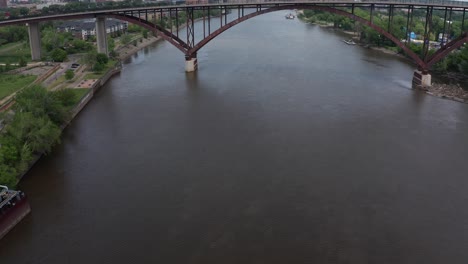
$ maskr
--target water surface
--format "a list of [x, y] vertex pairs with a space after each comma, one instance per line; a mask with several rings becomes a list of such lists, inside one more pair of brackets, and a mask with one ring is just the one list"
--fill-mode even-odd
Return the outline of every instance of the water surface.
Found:
[[295, 20], [285, 20], [282, 11], [258, 17], [237, 25], [199, 51], [199, 71], [193, 74], [184, 74], [184, 57], [177, 49], [163, 42], [137, 54], [125, 64], [121, 74], [108, 83], [65, 131], [61, 145], [36, 165], [19, 186], [29, 195], [33, 213], [0, 242], [1, 263], [204, 263], [344, 263], [415, 264], [466, 263], [468, 256], [468, 187], [466, 158], [468, 154], [468, 105], [432, 97], [410, 89], [413, 66], [398, 58], [343, 43], [344, 35]]

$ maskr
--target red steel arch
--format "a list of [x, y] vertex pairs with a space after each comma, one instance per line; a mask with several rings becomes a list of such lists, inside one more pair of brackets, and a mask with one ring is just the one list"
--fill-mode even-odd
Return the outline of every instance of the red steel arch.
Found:
[[141, 26], [153, 32], [159, 32], [158, 35], [175, 46], [176, 47], [183, 52], [186, 53], [191, 48], [187, 44], [175, 35], [163, 28], [149, 21], [136, 17], [128, 15], [120, 14], [108, 14], [105, 16], [115, 18], [121, 20], [127, 21], [127, 22]]
[[468, 32], [466, 32], [462, 34], [462, 35], [448, 43], [443, 47], [442, 47], [427, 59], [426, 64], [428, 68], [442, 59], [449, 54], [453, 50], [458, 48], [468, 41]]
[[197, 51], [217, 36], [233, 26], [239, 23], [256, 16], [271, 12], [284, 10], [299, 9], [319, 10], [328, 12], [344, 16], [368, 26], [372, 28], [389, 39], [393, 42], [399, 47], [409, 56], [413, 59], [420, 68], [424, 69], [428, 68], [425, 62], [415, 53], [411, 50], [403, 43], [391, 34], [380, 27], [372, 23], [368, 20], [345, 11], [329, 7], [303, 4], [304, 5], [296, 5], [278, 6], [255, 12], [245, 16], [237, 19], [225, 25], [212, 33], [204, 39], [195, 45], [192, 49], [188, 50], [187, 54], [189, 55], [196, 54]]

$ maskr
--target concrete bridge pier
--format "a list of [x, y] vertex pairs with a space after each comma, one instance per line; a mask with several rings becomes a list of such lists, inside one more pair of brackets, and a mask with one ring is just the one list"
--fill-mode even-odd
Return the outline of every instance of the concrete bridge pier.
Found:
[[33, 23], [28, 23], [29, 43], [30, 41], [31, 57], [34, 62], [35, 61], [41, 60], [41, 41], [39, 23], [37, 22], [31, 22]]
[[431, 82], [431, 76], [427, 71], [423, 70], [415, 70], [414, 73], [412, 83], [414, 88], [421, 88], [423, 89], [427, 87], [430, 87], [432, 83]]
[[98, 53], [103, 53], [107, 55], [108, 55], [107, 35], [106, 30], [106, 25], [105, 20], [106, 22], [106, 17], [101, 16], [96, 18], [96, 26], [95, 24], [96, 33], [97, 49]]
[[197, 60], [196, 53], [191, 55], [186, 55], [185, 58], [186, 59], [185, 66], [185, 71], [188, 72], [193, 72], [197, 70], [198, 66]]

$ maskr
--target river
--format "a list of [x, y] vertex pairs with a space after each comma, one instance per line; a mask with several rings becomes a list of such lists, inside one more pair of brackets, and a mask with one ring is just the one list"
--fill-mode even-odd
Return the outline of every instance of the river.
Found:
[[345, 35], [295, 20], [284, 20], [284, 12], [275, 12], [251, 19], [232, 28], [211, 42], [198, 53], [199, 71], [193, 74], [184, 73], [184, 55], [168, 43], [161, 42], [137, 54], [124, 64], [123, 71], [106, 85], [65, 131], [60, 145], [37, 163], [19, 185], [28, 194], [33, 212], [0, 242], [0, 260], [1, 264], [36, 263], [52, 264], [77, 263], [224, 263], [297, 263], [462, 264], [468, 260], [468, 175], [466, 162], [468, 155], [468, 105], [429, 96], [410, 88], [413, 66], [399, 58], [356, 46], [348, 46], [341, 41]]

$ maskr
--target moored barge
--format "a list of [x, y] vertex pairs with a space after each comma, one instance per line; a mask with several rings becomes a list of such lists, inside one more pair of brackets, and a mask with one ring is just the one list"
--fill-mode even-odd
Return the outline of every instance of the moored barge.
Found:
[[21, 191], [8, 190], [8, 187], [0, 185], [0, 239], [2, 238], [31, 211], [26, 195]]

